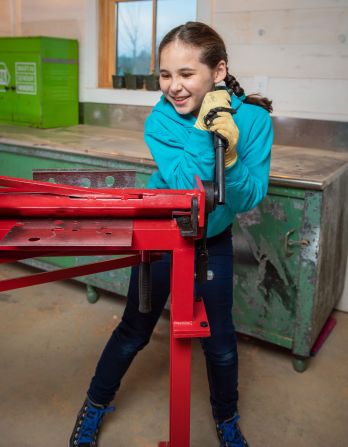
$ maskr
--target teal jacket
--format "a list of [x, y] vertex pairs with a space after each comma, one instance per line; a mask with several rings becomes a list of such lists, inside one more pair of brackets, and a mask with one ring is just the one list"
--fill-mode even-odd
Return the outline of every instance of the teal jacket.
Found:
[[[165, 189], [192, 189], [195, 183], [194, 176], [198, 175], [201, 180], [213, 180], [215, 168], [215, 154], [212, 133], [194, 128], [196, 117], [191, 114], [181, 115], [177, 113], [172, 105], [162, 96], [145, 122], [145, 139], [159, 170], [152, 174], [148, 184], [148, 188]], [[238, 159], [234, 165], [226, 170], [226, 203], [218, 206], [209, 216], [208, 225], [208, 237], [219, 234], [230, 224], [234, 221], [236, 214], [247, 211], [255, 207], [265, 196], [267, 192], [270, 163], [270, 155], [273, 138], [272, 122], [268, 112], [264, 109], [258, 106], [243, 103], [233, 94], [232, 99], [232, 107], [237, 111], [233, 117], [240, 133], [237, 147]]]

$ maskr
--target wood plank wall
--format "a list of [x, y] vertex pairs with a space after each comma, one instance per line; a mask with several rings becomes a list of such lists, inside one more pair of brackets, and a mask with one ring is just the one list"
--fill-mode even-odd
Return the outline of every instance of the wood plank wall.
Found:
[[80, 43], [84, 39], [83, 35], [84, 31], [85, 11], [84, 0], [63, 0], [51, 2], [44, 0], [21, 0], [21, 35], [25, 36], [36, 35], [42, 35], [62, 37], [79, 39]]
[[[214, 26], [222, 35], [228, 47], [230, 71], [235, 75], [247, 92], [261, 91], [274, 100], [275, 116], [288, 116], [293, 117], [343, 121], [348, 122], [348, 0], [198, 0], [199, 15]], [[21, 22], [21, 35], [55, 35], [80, 39], [80, 91], [97, 86], [97, 74], [91, 83], [85, 71], [96, 73], [98, 65], [97, 49], [87, 48], [91, 41], [90, 32], [94, 33], [94, 39], [98, 39], [97, 13], [94, 6], [98, 0], [63, 0], [51, 2], [44, 0], [0, 0], [0, 35], [12, 35], [14, 28], [13, 7], [20, 8]], [[97, 23], [94, 29], [88, 26], [93, 20]]]
[[12, 5], [10, 0], [0, 0], [0, 36], [7, 36], [12, 35], [13, 31], [13, 18]]
[[230, 71], [242, 80], [250, 92], [258, 87], [262, 87], [264, 93], [273, 98], [276, 114], [301, 117], [348, 121], [348, 0], [214, 0], [212, 11], [212, 24], [223, 37], [228, 48]]

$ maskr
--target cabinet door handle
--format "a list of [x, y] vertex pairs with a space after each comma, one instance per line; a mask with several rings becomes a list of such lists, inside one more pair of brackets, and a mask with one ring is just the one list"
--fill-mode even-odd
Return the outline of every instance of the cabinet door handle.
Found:
[[11, 86], [11, 90], [14, 91], [16, 90], [16, 86]]
[[290, 240], [290, 236], [295, 232], [295, 229], [291, 229], [285, 234], [284, 241], [284, 248], [286, 256], [290, 256], [295, 253], [294, 252], [291, 248], [291, 247], [298, 246], [304, 247], [309, 245], [309, 241], [304, 239], [296, 241]]

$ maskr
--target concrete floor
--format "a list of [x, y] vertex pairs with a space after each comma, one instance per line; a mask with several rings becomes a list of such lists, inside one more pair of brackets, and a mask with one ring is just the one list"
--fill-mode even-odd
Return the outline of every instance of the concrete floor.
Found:
[[[96, 305], [87, 303], [84, 286], [71, 281], [0, 293], [0, 372], [1, 376], [0, 395], [0, 447], [65, 447], [98, 357], [115, 324], [119, 321], [125, 301], [104, 293]], [[308, 370], [302, 374], [296, 373], [291, 367], [291, 357], [288, 351], [241, 336], [239, 342], [240, 368], [240, 401], [241, 425], [251, 447], [346, 447], [348, 435], [348, 314], [335, 311], [336, 327], [316, 357], [312, 359]], [[100, 447], [156, 447], [158, 441], [168, 439], [168, 314], [165, 314], [157, 326], [151, 343], [136, 359], [124, 381], [116, 402], [117, 411], [106, 419], [100, 437]], [[198, 341], [193, 345], [192, 388], [192, 414], [191, 447], [218, 447], [210, 412], [204, 362]], [[22, 275], [32, 270], [26, 267], [1, 265], [0, 279]]]

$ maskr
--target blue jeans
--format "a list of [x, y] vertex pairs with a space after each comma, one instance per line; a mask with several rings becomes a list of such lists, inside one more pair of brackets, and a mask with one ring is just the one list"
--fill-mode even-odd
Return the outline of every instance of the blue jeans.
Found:
[[[207, 240], [209, 259], [208, 267], [214, 274], [213, 279], [199, 284], [195, 283], [195, 294], [203, 298], [211, 330], [211, 336], [200, 340], [205, 356], [210, 392], [210, 399], [214, 418], [220, 422], [233, 416], [237, 409], [238, 393], [237, 389], [238, 371], [238, 360], [235, 330], [232, 321], [233, 283], [233, 257], [231, 227], [228, 227], [224, 232]], [[120, 386], [121, 380], [138, 351], [144, 348], [149, 341], [153, 330], [164, 308], [170, 289], [170, 256], [166, 254], [162, 260], [153, 262], [151, 266], [152, 284], [152, 310], [148, 315], [138, 312], [138, 267], [133, 267], [131, 276], [126, 307], [121, 322], [113, 332], [102, 353], [88, 391], [88, 396], [95, 402], [101, 404], [107, 404], [112, 400]]]

